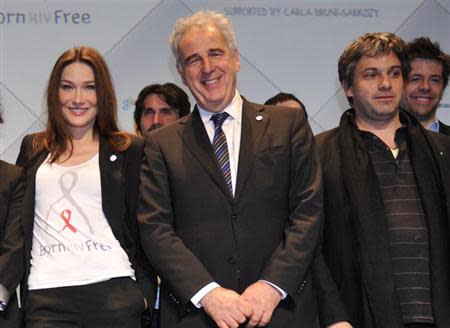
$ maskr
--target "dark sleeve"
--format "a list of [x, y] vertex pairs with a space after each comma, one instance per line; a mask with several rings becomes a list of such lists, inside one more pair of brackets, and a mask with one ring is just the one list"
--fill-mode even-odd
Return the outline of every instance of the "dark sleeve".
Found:
[[320, 325], [322, 327], [328, 327], [329, 325], [343, 321], [350, 321], [349, 317], [340, 296], [340, 294], [335, 282], [324, 259], [321, 249], [318, 249], [313, 265], [313, 281], [314, 293], [316, 296], [317, 306], [319, 315]]
[[290, 159], [289, 214], [284, 231], [284, 237], [272, 255], [262, 273], [261, 278], [273, 283], [286, 291], [291, 298], [295, 301], [302, 289], [307, 272], [310, 268], [317, 247], [322, 224], [322, 179], [319, 159], [314, 138], [304, 113], [300, 111], [292, 111], [295, 116], [291, 125], [290, 142]]
[[15, 165], [0, 161], [0, 179], [1, 183], [0, 188], [0, 205], [1, 203], [0, 212], [0, 241], [3, 236], [5, 222], [8, 215], [9, 205], [13, 197], [13, 193], [16, 186], [21, 176], [21, 168]]
[[15, 290], [23, 276], [24, 266], [24, 235], [22, 221], [22, 203], [25, 186], [25, 182], [22, 176], [17, 182], [12, 190], [11, 189], [12, 195], [8, 204], [8, 212], [5, 224], [4, 225], [4, 233], [0, 248], [0, 300], [7, 302]]
[[190, 303], [190, 299], [203, 287], [214, 280], [203, 265], [179, 237], [175, 231], [174, 220], [169, 179], [169, 169], [156, 138], [151, 133], [146, 136], [140, 182], [140, 197], [138, 209], [138, 219], [140, 226], [141, 238], [146, 254], [161, 276], [165, 277], [164, 282], [173, 292], [179, 300], [180, 311], [184, 311]]
[[143, 250], [141, 242], [138, 228], [136, 212], [137, 212], [137, 202], [139, 190], [139, 179], [143, 148], [143, 138], [132, 137], [132, 142], [127, 154], [126, 181], [125, 181], [127, 190], [126, 194], [127, 214], [130, 230], [136, 243], [136, 275], [137, 281], [140, 286], [148, 305], [148, 308], [151, 312], [156, 298], [156, 275]]

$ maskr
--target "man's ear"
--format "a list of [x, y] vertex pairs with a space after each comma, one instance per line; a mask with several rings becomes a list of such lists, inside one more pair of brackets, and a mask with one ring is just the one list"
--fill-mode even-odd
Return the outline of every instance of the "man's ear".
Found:
[[341, 87], [342, 87], [347, 98], [348, 97], [353, 97], [352, 87], [348, 85], [349, 84], [344, 81], [341, 82]]
[[238, 49], [237, 48], [233, 50], [233, 56], [235, 67], [236, 72], [238, 72], [240, 69], [240, 58]]
[[181, 78], [184, 85], [188, 85], [186, 84], [185, 75], [183, 69], [178, 65], [177, 66], [177, 70]]

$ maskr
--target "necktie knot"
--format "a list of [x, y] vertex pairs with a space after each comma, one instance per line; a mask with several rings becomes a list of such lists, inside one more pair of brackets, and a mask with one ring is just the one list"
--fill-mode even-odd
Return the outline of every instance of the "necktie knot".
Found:
[[222, 113], [220, 113], [212, 115], [211, 119], [213, 122], [215, 126], [215, 128], [221, 127], [223, 123], [229, 115], [228, 113], [224, 112]]

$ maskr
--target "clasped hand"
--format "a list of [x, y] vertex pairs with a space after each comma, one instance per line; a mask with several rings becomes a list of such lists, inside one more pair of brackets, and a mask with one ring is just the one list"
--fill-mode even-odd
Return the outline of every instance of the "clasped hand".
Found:
[[214, 289], [204, 296], [201, 303], [206, 312], [215, 322], [219, 328], [236, 328], [247, 321], [246, 327], [250, 328], [256, 326], [261, 327], [267, 325], [270, 321], [273, 312], [281, 299], [280, 293], [272, 286], [265, 282], [257, 281], [246, 289], [242, 296], [231, 290], [220, 287]]

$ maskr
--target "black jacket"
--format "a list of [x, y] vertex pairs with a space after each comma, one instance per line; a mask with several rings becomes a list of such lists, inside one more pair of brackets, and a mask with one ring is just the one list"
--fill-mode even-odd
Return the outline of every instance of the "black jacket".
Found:
[[439, 133], [443, 134], [447, 136], [450, 136], [450, 126], [447, 125], [440, 121], [439, 122]]

